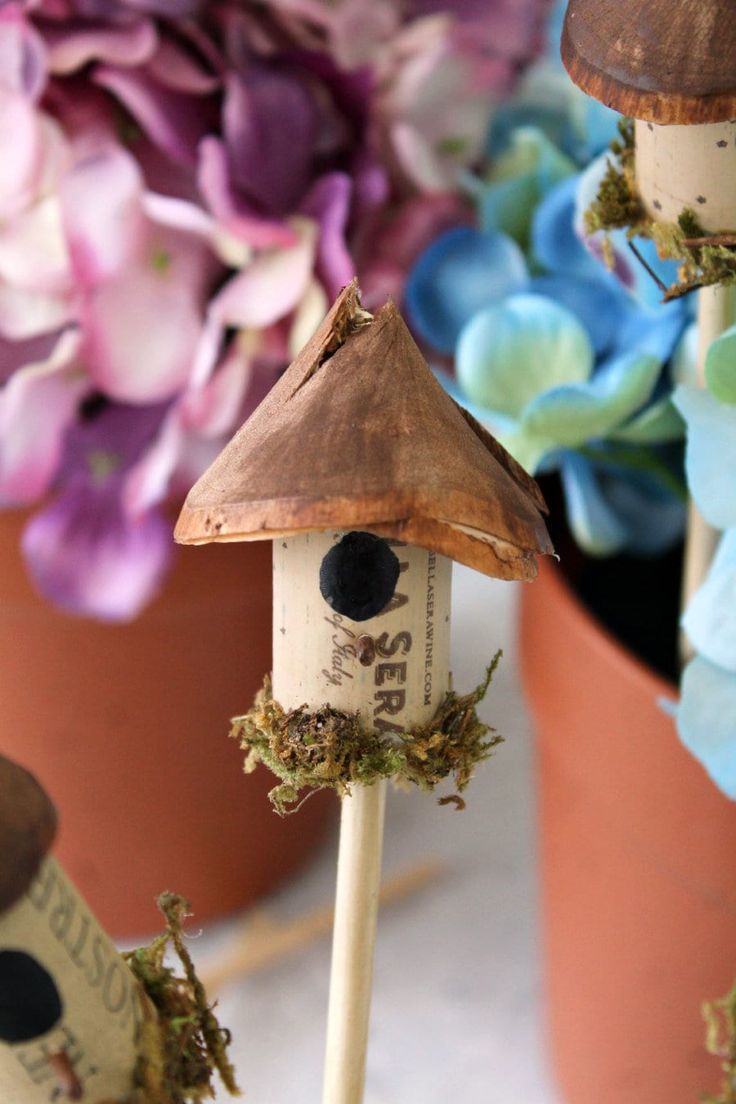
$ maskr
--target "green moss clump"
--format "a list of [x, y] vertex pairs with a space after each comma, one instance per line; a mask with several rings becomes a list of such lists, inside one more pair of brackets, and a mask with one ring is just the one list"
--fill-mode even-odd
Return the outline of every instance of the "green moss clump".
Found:
[[707, 1027], [706, 1045], [709, 1052], [721, 1059], [724, 1078], [719, 1096], [709, 1095], [703, 1098], [703, 1104], [736, 1104], [736, 983], [730, 992], [723, 998], [704, 1004], [703, 1013]]
[[[166, 919], [166, 931], [147, 946], [123, 955], [150, 1002], [144, 1013], [138, 1040], [139, 1058], [135, 1074], [133, 1092], [126, 1104], [191, 1104], [214, 1096], [213, 1077], [216, 1070], [230, 1095], [240, 1095], [233, 1068], [226, 1053], [230, 1040], [229, 1032], [221, 1028], [209, 1004], [183, 940], [182, 927], [184, 918], [189, 914], [189, 905], [183, 898], [171, 893], [163, 893], [157, 902]], [[164, 963], [170, 944], [174, 949], [184, 970], [181, 976]]]
[[268, 677], [248, 714], [233, 719], [231, 734], [246, 752], [245, 771], [250, 772], [263, 762], [281, 781], [268, 795], [275, 809], [282, 815], [297, 809], [303, 792], [331, 788], [341, 795], [349, 794], [352, 784], [368, 785], [390, 777], [400, 785], [413, 784], [424, 790], [433, 790], [437, 784], [451, 777], [458, 793], [442, 800], [443, 805], [451, 802], [461, 809], [464, 803], [459, 795], [468, 784], [478, 763], [489, 757], [502, 738], [478, 718], [475, 706], [484, 698], [502, 653], [498, 651], [479, 686], [464, 697], [449, 691], [429, 724], [408, 733], [390, 735], [365, 730], [359, 715], [336, 710], [326, 705], [311, 713], [305, 707], [287, 712], [273, 698]]
[[[402, 750], [404, 759], [399, 778], [424, 790], [432, 790], [438, 783], [451, 776], [460, 794], [470, 782], [477, 764], [490, 757], [494, 748], [504, 740], [494, 730], [480, 721], [475, 708], [484, 699], [501, 656], [499, 650], [488, 667], [484, 679], [471, 693], [461, 697], [450, 690], [426, 729], [419, 729], [406, 736]], [[441, 800], [442, 805], [452, 801], [459, 809], [465, 805], [457, 794]]]

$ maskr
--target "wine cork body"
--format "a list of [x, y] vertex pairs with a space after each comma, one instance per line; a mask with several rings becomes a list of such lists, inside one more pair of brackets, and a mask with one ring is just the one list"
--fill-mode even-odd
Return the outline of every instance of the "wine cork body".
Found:
[[360, 622], [334, 610], [320, 591], [320, 571], [325, 555], [346, 536], [342, 531], [310, 532], [274, 541], [274, 623], [273, 696], [286, 710], [304, 705], [313, 710], [327, 704], [336, 709], [360, 713], [366, 729], [397, 733], [430, 721], [449, 687], [449, 656], [451, 561], [443, 556], [391, 540], [385, 542], [399, 561], [399, 574], [392, 597], [378, 614]]
[[[137, 981], [55, 860], [47, 856], [25, 894], [0, 917], [0, 1099], [3, 1104], [53, 1104], [71, 1098], [94, 1104], [100, 1101], [123, 1101], [131, 1090], [137, 1057], [136, 1037], [143, 1010]], [[77, 1084], [76, 1095], [59, 1086], [58, 1055]]]
[[736, 231], [736, 122], [664, 126], [637, 120], [635, 129], [636, 139], [636, 172], [638, 188], [647, 213], [655, 220], [674, 222], [685, 208], [692, 209], [706, 233]]

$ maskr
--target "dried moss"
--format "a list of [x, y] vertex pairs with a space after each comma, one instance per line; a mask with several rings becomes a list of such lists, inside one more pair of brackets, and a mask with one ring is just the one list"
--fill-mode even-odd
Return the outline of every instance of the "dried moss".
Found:
[[413, 784], [426, 791], [433, 790], [437, 784], [451, 777], [458, 793], [440, 802], [461, 808], [465, 805], [459, 794], [466, 788], [478, 763], [488, 758], [502, 738], [490, 727], [479, 720], [475, 706], [484, 698], [501, 656], [500, 650], [492, 661], [481, 684], [471, 693], [462, 697], [449, 690], [430, 723], [407, 733], [388, 735], [365, 730], [359, 714], [340, 711], [326, 705], [315, 712], [302, 708], [286, 712], [273, 698], [268, 677], [248, 714], [233, 719], [230, 735], [238, 741], [247, 754], [244, 769], [249, 772], [262, 762], [282, 781], [268, 794], [274, 807], [282, 816], [298, 807], [302, 793], [330, 787], [340, 795], [349, 794], [352, 784], [371, 784], [391, 777], [399, 784]]
[[[705, 286], [736, 284], [736, 248], [718, 242], [719, 235], [708, 235], [702, 228], [694, 211], [688, 208], [683, 210], [675, 223], [650, 219], [646, 213], [636, 186], [634, 132], [633, 121], [626, 119], [619, 123], [620, 138], [610, 145], [616, 160], [609, 162], [595, 199], [585, 214], [585, 229], [589, 233], [625, 228], [629, 241], [639, 237], [654, 241], [660, 258], [679, 261], [678, 281], [669, 287], [662, 286], [664, 302], [675, 299]], [[614, 256], [610, 241], [606, 238], [604, 242], [604, 257], [612, 268]], [[713, 237], [713, 244], [706, 243], [709, 237]], [[699, 244], [693, 244], [691, 239], [697, 239]]]
[[703, 1098], [704, 1104], [736, 1104], [736, 983], [730, 992], [723, 998], [704, 1004], [703, 1013], [707, 1027], [706, 1045], [709, 1052], [721, 1059], [724, 1078], [719, 1096], [709, 1095]]
[[[157, 1013], [144, 1018], [138, 1041], [140, 1055], [135, 1075], [135, 1089], [126, 1104], [191, 1104], [214, 1096], [213, 1076], [216, 1071], [230, 1094], [239, 1095], [234, 1072], [226, 1053], [230, 1040], [229, 1032], [221, 1028], [207, 1000], [203, 986], [196, 975], [192, 961], [183, 939], [182, 928], [184, 919], [189, 913], [188, 903], [176, 894], [163, 893], [157, 902], [166, 919], [166, 931], [148, 946], [125, 954], [126, 960]], [[165, 956], [171, 944], [183, 968], [183, 975], [165, 964]]]

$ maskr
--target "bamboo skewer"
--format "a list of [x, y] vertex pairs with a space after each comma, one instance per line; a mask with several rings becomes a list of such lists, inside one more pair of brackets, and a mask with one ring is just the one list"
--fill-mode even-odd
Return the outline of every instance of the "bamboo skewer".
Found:
[[342, 798], [341, 821], [325, 1061], [322, 1104], [359, 1104], [363, 1097], [371, 996], [374, 948], [378, 907], [386, 791], [386, 782], [382, 781], [370, 787], [356, 786], [351, 795]]

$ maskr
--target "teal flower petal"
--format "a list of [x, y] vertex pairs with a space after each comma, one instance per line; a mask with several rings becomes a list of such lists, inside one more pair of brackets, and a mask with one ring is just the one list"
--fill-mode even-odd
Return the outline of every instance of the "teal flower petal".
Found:
[[677, 727], [680, 738], [685, 746], [700, 762], [718, 787], [731, 799], [736, 799], [736, 674], [723, 669], [698, 656], [685, 667], [681, 685], [681, 700], [677, 715]]
[[456, 367], [459, 383], [470, 400], [482, 407], [518, 418], [528, 403], [552, 386], [587, 381], [593, 369], [594, 355], [591, 343], [584, 329], [571, 312], [544, 297], [531, 295], [515, 295], [500, 304], [479, 311], [462, 330], [457, 346]]
[[665, 396], [648, 406], [624, 425], [610, 434], [610, 439], [636, 444], [659, 444], [681, 440], [685, 431], [684, 422], [669, 396]]
[[626, 527], [610, 506], [601, 490], [592, 465], [583, 458], [571, 453], [567, 454], [561, 466], [561, 477], [565, 500], [568, 524], [578, 545], [591, 555], [600, 557], [612, 555], [622, 550], [626, 546], [627, 534]]
[[434, 374], [448, 394], [491, 432], [497, 439], [530, 474], [534, 474], [543, 458], [553, 447], [553, 442], [536, 439], [519, 431], [517, 419], [496, 411], [490, 411], [473, 403], [450, 376], [436, 369]]
[[722, 538], [717, 552], [704, 583], [697, 591], [689, 603], [682, 621], [683, 626], [695, 649], [707, 659], [728, 671], [736, 672], [736, 573], [736, 529], [729, 529]]
[[687, 423], [686, 469], [688, 484], [695, 500], [706, 521], [717, 529], [726, 529], [736, 525], [736, 411], [733, 406], [721, 404], [710, 392], [691, 385], [681, 384], [674, 390], [674, 402]]
[[720, 335], [709, 347], [706, 355], [705, 366], [706, 383], [713, 395], [723, 403], [736, 404], [736, 326], [732, 326]]
[[527, 282], [526, 264], [520, 249], [510, 237], [501, 233], [483, 233], [469, 227], [457, 227], [441, 235], [425, 250], [410, 273], [405, 290], [405, 302], [410, 321], [422, 338], [440, 352], [452, 355], [460, 331], [467, 321], [482, 307], [522, 290]]
[[525, 249], [527, 245], [535, 209], [540, 199], [557, 184], [577, 171], [573, 162], [558, 150], [542, 131], [535, 127], [519, 127], [511, 136], [509, 148], [496, 159], [492, 174], [478, 194], [480, 224], [484, 230], [501, 230], [511, 235]]
[[598, 371], [590, 380], [554, 387], [537, 396], [527, 407], [521, 419], [521, 426], [524, 431], [549, 438], [564, 446], [576, 447], [593, 438], [605, 437], [617, 426], [641, 408], [650, 396], [660, 374], [660, 362], [655, 358], [634, 353], [617, 359]]
[[453, 400], [465, 409], [477, 420], [487, 427], [497, 438], [502, 434], [509, 435], [517, 432], [518, 424], [515, 418], [502, 414], [497, 411], [491, 411], [472, 402], [449, 374], [439, 369], [433, 369], [434, 374], [440, 384]]

